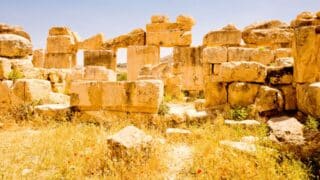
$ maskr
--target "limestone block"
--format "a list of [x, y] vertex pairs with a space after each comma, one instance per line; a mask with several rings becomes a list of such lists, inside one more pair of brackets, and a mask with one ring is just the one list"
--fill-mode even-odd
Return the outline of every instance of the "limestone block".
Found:
[[295, 82], [300, 83], [310, 83], [320, 81], [320, 52], [319, 54], [320, 46], [320, 34], [316, 34], [316, 27], [312, 26], [306, 26], [295, 29], [295, 36], [293, 45], [294, 63], [294, 76]]
[[0, 100], [0, 106], [1, 108], [5, 108], [9, 106], [11, 103], [11, 98], [10, 98], [12, 95], [12, 89], [13, 81], [5, 80], [0, 82], [0, 95], [1, 93]]
[[69, 113], [71, 112], [70, 105], [66, 104], [46, 104], [42, 105], [39, 105], [34, 107], [35, 113], [42, 116], [47, 117], [63, 117], [67, 118]]
[[275, 57], [273, 51], [269, 49], [261, 48], [256, 48], [253, 52], [250, 57], [250, 61], [253, 61], [261, 63], [265, 65], [268, 65], [274, 62], [275, 61]]
[[0, 56], [0, 77], [1, 81], [3, 79], [7, 79], [9, 74], [11, 71], [11, 65], [10, 60], [9, 60], [6, 58], [1, 58]]
[[17, 35], [11, 34], [0, 34], [0, 56], [12, 58], [17, 57], [25, 57], [31, 54], [32, 54], [32, 46], [31, 42], [27, 39], [23, 37]]
[[58, 53], [46, 53], [45, 58], [44, 68], [71, 68], [75, 66], [76, 64], [76, 54], [72, 54]]
[[179, 15], [176, 19], [176, 21], [178, 24], [182, 24], [186, 26], [186, 27], [190, 27], [190, 29], [195, 25], [195, 21], [193, 17], [186, 15]]
[[239, 46], [241, 41], [241, 31], [237, 29], [234, 25], [229, 24], [220, 30], [214, 31], [212, 31], [206, 34], [203, 39], [203, 45], [206, 46]]
[[155, 46], [129, 46], [127, 50], [127, 61], [128, 77], [128, 81], [132, 81], [137, 79], [141, 68], [145, 65], [149, 64], [154, 65], [159, 63], [160, 57], [160, 51], [159, 47]]
[[206, 63], [213, 63], [211, 64], [226, 62], [228, 59], [228, 49], [225, 47], [207, 47], [203, 49], [203, 62]]
[[44, 67], [45, 57], [45, 53], [43, 49], [37, 49], [33, 51], [33, 55], [32, 62], [34, 67], [40, 67], [40, 68]]
[[255, 49], [253, 48], [237, 47], [229, 47], [228, 50], [228, 61], [250, 61], [250, 58], [253, 53], [254, 53]]
[[284, 109], [287, 110], [296, 110], [297, 108], [297, 103], [296, 88], [291, 85], [282, 85], [277, 87], [282, 93], [284, 101]]
[[235, 107], [240, 106], [245, 107], [249, 105], [254, 104], [255, 100], [256, 97], [260, 87], [260, 85], [256, 84], [241, 82], [235, 82], [228, 85], [228, 103], [233, 107]]
[[136, 153], [142, 153], [144, 152], [146, 148], [150, 148], [153, 138], [134, 126], [127, 126], [115, 134], [112, 135], [107, 138], [107, 142], [110, 149], [111, 150], [114, 157], [123, 158], [125, 158], [124, 159], [133, 155], [132, 152], [133, 151]]
[[30, 59], [11, 59], [10, 61], [12, 65], [12, 69], [15, 70], [22, 72], [27, 69], [29, 69], [33, 68], [32, 60]]
[[288, 57], [292, 57], [292, 49], [290, 48], [279, 48], [274, 50], [275, 58], [275, 59]]
[[103, 45], [103, 49], [108, 49], [106, 50], [121, 48], [126, 48], [129, 46], [141, 46], [145, 45], [146, 34], [144, 30], [142, 29], [134, 29], [134, 30], [130, 32], [127, 34], [121, 35], [115, 38], [107, 40]]
[[297, 98], [297, 105], [299, 110], [307, 114], [308, 114], [317, 118], [320, 118], [320, 83], [318, 82], [310, 84], [297, 84], [296, 88]]
[[161, 31], [157, 32], [147, 32], [146, 35], [146, 44], [149, 45], [161, 46], [165, 47], [184, 46], [190, 46], [192, 42], [192, 35], [190, 31]]
[[108, 69], [116, 70], [116, 54], [111, 50], [88, 50], [84, 51], [84, 65], [87, 66], [103, 66], [107, 68]]
[[14, 83], [13, 88], [13, 92], [16, 97], [22, 102], [32, 102], [46, 99], [49, 95], [51, 91], [51, 86], [50, 82], [45, 80], [31, 79], [19, 79]]
[[268, 82], [272, 84], [291, 84], [293, 81], [293, 67], [291, 66], [268, 66], [267, 69], [267, 77], [266, 82]]
[[30, 41], [31, 41], [30, 35], [25, 31], [24, 31], [22, 27], [18, 26], [13, 26], [6, 24], [0, 24], [0, 34], [12, 34], [20, 36], [25, 38]]
[[241, 61], [237, 62], [225, 62], [218, 66], [214, 66], [214, 72], [213, 81], [220, 82], [231, 82], [235, 81], [250, 82], [264, 82], [267, 75], [267, 71], [266, 66], [256, 62], [252, 62]]
[[163, 85], [162, 81], [158, 80], [142, 80], [144, 81], [127, 82], [121, 81], [123, 82], [93, 81], [75, 81], [71, 82], [70, 92], [71, 96], [71, 105], [83, 110], [101, 110], [101, 109], [113, 111], [132, 112], [157, 113], [158, 109], [163, 97]]
[[86, 66], [84, 70], [84, 80], [97, 80], [112, 81], [116, 81], [117, 79], [116, 74], [113, 70], [107, 69], [103, 66]]
[[282, 94], [278, 89], [272, 88], [268, 86], [261, 86], [258, 92], [255, 102], [256, 110], [259, 112], [264, 112], [273, 110], [278, 111], [282, 111], [283, 109], [284, 102]]
[[49, 97], [47, 97], [42, 101], [46, 104], [62, 104], [69, 105], [70, 103], [70, 96], [66, 95], [62, 93], [60, 93], [50, 92], [48, 96]]
[[101, 49], [104, 42], [104, 35], [103, 33], [99, 33], [99, 34], [93, 36], [78, 43], [78, 49], [89, 50], [97, 50]]
[[67, 27], [53, 27], [49, 29], [49, 36], [53, 36], [68, 35], [72, 35], [72, 31]]
[[168, 23], [169, 21], [169, 17], [164, 15], [153, 15], [151, 18], [151, 23]]
[[165, 95], [174, 98], [178, 98], [182, 97], [182, 77], [181, 75], [177, 75], [177, 76], [168, 77], [165, 81], [165, 87], [164, 85], [165, 91]]
[[191, 26], [187, 24], [176, 23], [172, 23], [166, 22], [168, 23], [157, 23], [147, 24], [146, 27], [146, 31], [149, 32], [160, 32], [177, 31], [191, 31], [192, 27]]
[[206, 82], [204, 91], [205, 95], [206, 102], [205, 106], [210, 108], [215, 106], [222, 105], [227, 103], [227, 94], [226, 83], [212, 82]]
[[74, 53], [77, 51], [76, 44], [74, 40], [73, 36], [69, 35], [61, 35], [57, 36], [49, 36], [47, 37], [47, 41], [46, 52], [49, 53]]

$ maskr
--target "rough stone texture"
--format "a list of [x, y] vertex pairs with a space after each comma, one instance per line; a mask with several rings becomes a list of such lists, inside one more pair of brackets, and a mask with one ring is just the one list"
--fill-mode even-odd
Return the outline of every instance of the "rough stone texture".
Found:
[[256, 48], [253, 52], [250, 57], [250, 61], [253, 61], [261, 63], [265, 65], [268, 65], [274, 62], [275, 58], [273, 51], [269, 49], [260, 48]]
[[127, 64], [128, 74], [127, 76], [129, 81], [137, 80], [140, 71], [143, 66], [149, 64], [154, 65], [159, 63], [160, 59], [160, 51], [159, 47], [155, 46], [129, 46], [127, 52]]
[[56, 117], [58, 116], [63, 117], [67, 117], [68, 113], [70, 113], [71, 109], [70, 110], [70, 105], [66, 104], [45, 104], [43, 105], [39, 105], [34, 107], [35, 111], [38, 115], [41, 115], [45, 117]]
[[296, 110], [297, 108], [297, 103], [296, 88], [291, 85], [283, 85], [278, 87], [277, 87], [282, 93], [284, 101], [284, 109], [287, 110]]
[[84, 65], [87, 66], [91, 65], [98, 66], [104, 66], [108, 69], [114, 70], [115, 72], [117, 63], [116, 60], [116, 54], [111, 50], [88, 50], [84, 51]]
[[24, 31], [22, 27], [18, 26], [13, 26], [6, 24], [0, 24], [0, 34], [14, 34], [25, 38], [30, 41], [31, 41], [30, 35], [26, 32]]
[[0, 107], [3, 109], [5, 109], [9, 107], [7, 106], [11, 104], [11, 98], [10, 98], [12, 95], [12, 89], [13, 81], [12, 81], [5, 80], [0, 82], [0, 94], [1, 92], [0, 100]]
[[267, 77], [266, 82], [276, 85], [277, 84], [292, 84], [293, 80], [293, 67], [291, 66], [269, 66], [267, 69]]
[[274, 50], [275, 58], [275, 59], [288, 57], [292, 57], [292, 49], [290, 48], [279, 48]]
[[270, 63], [274, 62], [275, 59], [273, 51], [269, 49], [261, 48], [254, 48], [236, 47], [231, 47], [229, 48], [228, 49], [228, 61], [252, 61], [261, 63], [265, 65], [269, 65]]
[[190, 27], [190, 29], [195, 25], [195, 21], [193, 17], [186, 15], [180, 15], [176, 18], [176, 22], [179, 24], [181, 24], [185, 26], [186, 27]]
[[58, 53], [52, 53], [54, 54], [47, 53], [45, 56], [44, 68], [66, 68], [68, 69], [74, 67], [76, 64], [76, 54], [72, 54]]
[[70, 96], [66, 95], [62, 93], [60, 93], [50, 92], [48, 97], [46, 97], [43, 101], [43, 103], [48, 104], [65, 104], [70, 105]]
[[227, 103], [227, 92], [226, 83], [212, 82], [206, 82], [204, 91], [205, 93], [206, 102], [205, 106], [208, 107], [212, 107], [225, 104]]
[[141, 46], [145, 45], [145, 38], [146, 34], [144, 30], [142, 29], [135, 29], [127, 34], [121, 35], [115, 38], [107, 40], [103, 45], [103, 49], [111, 49], [113, 50], [119, 48], [126, 48], [129, 46]]
[[7, 79], [9, 74], [11, 71], [11, 63], [8, 59], [4, 58], [0, 58], [0, 79]]
[[310, 12], [304, 11], [306, 12], [301, 12], [301, 13], [297, 15], [296, 20], [295, 18], [292, 22], [291, 20], [291, 27], [296, 28], [302, 27], [305, 26], [320, 25], [319, 17], [318, 19], [316, 16], [317, 15], [312, 12]]
[[13, 92], [16, 97], [22, 102], [32, 102], [40, 100], [42, 100], [48, 97], [51, 91], [51, 86], [50, 82], [45, 80], [31, 79], [19, 79], [14, 83], [13, 88]]
[[178, 138], [188, 137], [189, 134], [190, 136], [191, 132], [192, 131], [185, 129], [173, 128], [169, 128], [167, 129], [166, 130], [166, 137], [169, 138], [175, 139]]
[[156, 80], [142, 80], [144, 81], [128, 82], [115, 82], [99, 81], [77, 81], [71, 82], [70, 92], [71, 96], [71, 105], [84, 110], [106, 110], [115, 111], [134, 112], [157, 113], [160, 103], [163, 97], [163, 85], [162, 81]]
[[53, 36], [68, 35], [72, 35], [72, 30], [71, 32], [70, 28], [66, 27], [51, 27], [49, 30], [49, 36]]
[[299, 110], [307, 114], [309, 114], [317, 118], [320, 118], [320, 83], [318, 82], [310, 84], [297, 84], [296, 88], [297, 98], [297, 105]]
[[282, 117], [271, 118], [267, 123], [270, 128], [271, 128], [272, 134], [274, 134], [278, 140], [290, 143], [298, 144], [302, 144], [304, 143], [303, 130], [303, 126], [297, 119], [293, 117], [281, 116]]
[[44, 49], [37, 49], [33, 51], [33, 55], [32, 62], [34, 67], [44, 68], [42, 67], [44, 67], [45, 57], [45, 53]]
[[107, 69], [103, 66], [86, 66], [84, 70], [84, 80], [99, 80], [112, 81], [116, 81], [116, 74], [113, 70]]
[[289, 28], [286, 24], [280, 21], [276, 20], [269, 20], [271, 21], [266, 21], [255, 23], [246, 27], [242, 33], [242, 37], [245, 43], [257, 46], [280, 47], [284, 46], [285, 47], [290, 47], [290, 46], [292, 42], [293, 34], [293, 30]]
[[241, 82], [235, 82], [228, 85], [228, 102], [231, 106], [235, 107], [237, 106], [241, 106], [245, 107], [254, 103], [258, 92], [260, 87], [260, 85], [256, 84]]
[[165, 83], [165, 95], [166, 95], [173, 98], [178, 98], [182, 97], [182, 76], [178, 76], [180, 75], [176, 76], [173, 76], [166, 78]]
[[216, 63], [220, 63], [228, 61], [228, 49], [225, 47], [207, 47], [203, 49], [203, 62], [206, 63], [211, 63], [215, 64]]
[[152, 32], [148, 32], [147, 30], [146, 37], [146, 41], [147, 45], [151, 45], [167, 47], [182, 46], [190, 46], [192, 42], [192, 36], [191, 32], [187, 31], [180, 31], [176, 30], [178, 31], [166, 31]]
[[173, 54], [174, 68], [178, 69], [179, 67], [179, 70], [177, 70], [182, 77], [182, 90], [192, 90], [196, 91], [203, 90], [204, 86], [203, 81], [203, 69], [201, 61], [202, 48], [200, 47], [175, 47], [173, 51]]
[[0, 34], [0, 56], [15, 58], [16, 57], [24, 57], [29, 55], [32, 54], [32, 46], [31, 42], [27, 39], [21, 36], [16, 35], [12, 34]]
[[221, 65], [215, 66], [214, 67], [214, 72], [213, 81], [220, 82], [231, 82], [235, 81], [250, 82], [264, 82], [267, 74], [266, 66], [256, 62], [252, 62], [240, 61], [238, 62], [229, 62], [221, 63]]
[[78, 49], [89, 50], [98, 50], [102, 49], [102, 46], [104, 42], [104, 34], [102, 33], [98, 33], [100, 34], [97, 34], [82, 41], [78, 43], [77, 47]]
[[151, 23], [168, 23], [169, 21], [169, 17], [164, 15], [153, 15], [151, 18]]
[[232, 148], [237, 150], [249, 153], [255, 153], [257, 150], [256, 146], [253, 144], [245, 142], [239, 142], [227, 140], [224, 140], [219, 142], [222, 145], [224, 145]]
[[77, 49], [76, 44], [74, 40], [73, 36], [69, 35], [60, 35], [58, 36], [48, 36], [47, 39], [46, 52], [49, 53], [75, 53]]
[[134, 126], [127, 126], [116, 133], [108, 137], [107, 140], [108, 145], [112, 151], [114, 156], [121, 158], [124, 158], [130, 153], [129, 150], [136, 150], [141, 151], [140, 154], [146, 148], [150, 147], [153, 139], [150, 135], [148, 135], [141, 130]]
[[259, 121], [255, 120], [243, 120], [239, 121], [235, 120], [225, 120], [224, 123], [228, 125], [237, 125], [252, 126], [256, 126], [261, 124]]
[[316, 26], [306, 26], [295, 29], [295, 36], [293, 46], [293, 52], [295, 61], [294, 62], [294, 76], [295, 82], [300, 83], [306, 83], [306, 82], [310, 83], [320, 81], [320, 52], [319, 54], [320, 46], [320, 34], [316, 32]]
[[255, 102], [256, 110], [259, 112], [263, 112], [272, 111], [272, 110], [281, 112], [283, 109], [284, 104], [283, 97], [281, 93], [278, 89], [272, 88], [268, 86], [261, 86], [258, 92]]
[[212, 31], [205, 35], [203, 39], [203, 45], [206, 46], [239, 46], [241, 41], [241, 31], [237, 29], [234, 25], [230, 24], [220, 30], [214, 31]]

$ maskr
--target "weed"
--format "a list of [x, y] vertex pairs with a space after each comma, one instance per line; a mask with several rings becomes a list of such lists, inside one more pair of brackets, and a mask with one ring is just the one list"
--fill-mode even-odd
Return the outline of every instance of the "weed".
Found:
[[249, 112], [248, 108], [244, 107], [242, 107], [238, 106], [240, 107], [235, 107], [235, 108], [230, 110], [229, 113], [229, 117], [234, 120], [244, 120], [248, 117], [249, 113]]

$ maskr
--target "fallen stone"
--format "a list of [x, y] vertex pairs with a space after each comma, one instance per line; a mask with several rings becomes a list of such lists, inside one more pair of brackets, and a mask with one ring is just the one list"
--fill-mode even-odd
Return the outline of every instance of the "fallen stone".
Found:
[[278, 140], [290, 143], [298, 144], [302, 144], [304, 143], [303, 130], [303, 126], [297, 119], [293, 117], [281, 116], [282, 117], [277, 117], [269, 119], [269, 121], [267, 121], [268, 126], [271, 128], [271, 132], [276, 136]]
[[20, 36], [25, 38], [30, 41], [31, 41], [30, 35], [25, 31], [24, 31], [22, 27], [18, 26], [13, 26], [6, 24], [0, 24], [0, 34], [12, 34]]
[[239, 121], [233, 120], [225, 120], [225, 124], [230, 125], [238, 125], [253, 126], [257, 126], [261, 124], [259, 121], [255, 120], [243, 120]]
[[254, 104], [255, 100], [256, 97], [261, 85], [257, 84], [241, 82], [235, 82], [228, 85], [228, 102], [232, 107], [236, 107], [239, 106], [244, 107], [249, 105]]
[[71, 109], [70, 110], [70, 105], [66, 104], [42, 104], [44, 105], [39, 105], [34, 107], [36, 113], [43, 116], [48, 116], [52, 117], [57, 116], [61, 116], [61, 117], [65, 116], [69, 113]]
[[8, 57], [10, 58], [21, 57], [25, 57], [31, 54], [32, 54], [32, 46], [31, 42], [27, 39], [23, 37], [17, 35], [11, 34], [0, 34], [0, 56]]
[[224, 140], [219, 142], [222, 145], [224, 145], [235, 149], [243, 152], [250, 153], [255, 153], [257, 150], [256, 146], [253, 144], [245, 142], [239, 142], [227, 140]]
[[272, 111], [272, 110], [280, 112], [283, 110], [284, 102], [282, 94], [278, 89], [272, 88], [268, 86], [261, 86], [258, 92], [255, 102], [256, 110], [259, 112], [263, 112]]

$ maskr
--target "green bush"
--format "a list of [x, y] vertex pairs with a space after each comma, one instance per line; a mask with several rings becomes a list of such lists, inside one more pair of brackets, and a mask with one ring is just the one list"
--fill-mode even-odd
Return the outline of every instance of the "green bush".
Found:
[[8, 79], [11, 80], [15, 81], [16, 79], [20, 79], [24, 77], [23, 73], [21, 71], [17, 70], [12, 70], [8, 75]]
[[247, 118], [249, 114], [248, 109], [249, 108], [243, 107], [235, 107], [235, 108], [230, 110], [229, 115], [230, 118], [234, 120], [243, 120]]
[[318, 130], [319, 123], [316, 118], [312, 117], [313, 116], [308, 115], [305, 125], [305, 128], [309, 130]]
[[117, 75], [117, 81], [126, 81], [127, 79], [127, 73], [123, 72], [119, 73]]
[[169, 110], [169, 109], [168, 105], [164, 102], [162, 102], [159, 107], [158, 115], [159, 113], [159, 115], [163, 115], [168, 114]]

